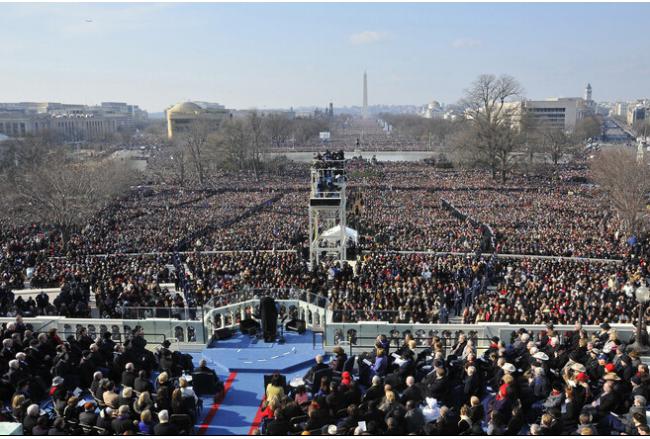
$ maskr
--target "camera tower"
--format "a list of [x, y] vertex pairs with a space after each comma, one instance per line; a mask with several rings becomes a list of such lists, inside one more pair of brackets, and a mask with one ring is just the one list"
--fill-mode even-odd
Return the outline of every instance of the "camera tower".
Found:
[[336, 153], [326, 152], [317, 156], [312, 163], [311, 170], [311, 186], [309, 208], [309, 226], [310, 262], [312, 270], [323, 259], [346, 260], [346, 252], [347, 231], [346, 222], [346, 187], [345, 160], [342, 152]]

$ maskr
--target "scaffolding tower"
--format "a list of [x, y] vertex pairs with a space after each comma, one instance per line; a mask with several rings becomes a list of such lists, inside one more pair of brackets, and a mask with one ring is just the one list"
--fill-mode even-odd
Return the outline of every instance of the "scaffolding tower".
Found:
[[346, 260], [347, 233], [346, 220], [346, 179], [344, 154], [342, 151], [337, 153], [330, 153], [318, 154], [311, 164], [311, 186], [309, 208], [309, 225], [310, 263], [312, 269], [318, 265], [322, 259], [333, 260]]

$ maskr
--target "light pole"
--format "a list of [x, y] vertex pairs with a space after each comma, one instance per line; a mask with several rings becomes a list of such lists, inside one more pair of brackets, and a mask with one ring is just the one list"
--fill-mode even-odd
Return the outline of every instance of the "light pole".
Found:
[[635, 341], [632, 345], [628, 346], [628, 351], [634, 351], [640, 354], [646, 354], [650, 351], [650, 347], [644, 343], [643, 334], [643, 328], [645, 325], [645, 311], [647, 302], [650, 301], [650, 291], [644, 284], [636, 289], [635, 294], [637, 300], [639, 304], [639, 319], [636, 331]]

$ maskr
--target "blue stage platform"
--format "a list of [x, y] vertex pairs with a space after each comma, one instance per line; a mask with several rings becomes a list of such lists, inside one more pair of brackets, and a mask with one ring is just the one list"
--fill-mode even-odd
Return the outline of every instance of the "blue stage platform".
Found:
[[197, 423], [198, 434], [213, 435], [245, 435], [251, 433], [260, 420], [260, 404], [264, 396], [264, 375], [278, 371], [287, 377], [288, 381], [296, 377], [302, 377], [314, 363], [314, 357], [319, 354], [323, 354], [321, 335], [317, 333], [314, 346], [312, 333], [308, 331], [301, 335], [294, 333], [285, 333], [286, 344], [268, 343], [237, 333], [231, 339], [218, 341], [203, 350], [199, 355], [193, 354], [195, 363], [203, 359], [208, 360], [208, 366], [215, 369], [221, 380], [225, 382], [227, 391], [222, 402], [205, 407], [203, 419]]
[[323, 353], [321, 335], [316, 333], [315, 346], [313, 335], [309, 330], [303, 334], [292, 333], [285, 333], [285, 343], [266, 343], [261, 339], [237, 333], [232, 338], [214, 342], [202, 352], [202, 357], [215, 365], [220, 369], [230, 372], [247, 372], [270, 373], [277, 371], [287, 373], [303, 368], [308, 364], [312, 364], [315, 356]]

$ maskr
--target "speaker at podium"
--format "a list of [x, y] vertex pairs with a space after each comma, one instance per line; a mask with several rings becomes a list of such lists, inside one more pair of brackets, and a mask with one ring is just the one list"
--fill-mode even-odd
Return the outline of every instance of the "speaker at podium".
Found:
[[263, 297], [260, 302], [261, 323], [263, 336], [265, 342], [274, 342], [277, 336], [277, 325], [278, 311], [275, 300], [270, 297]]

